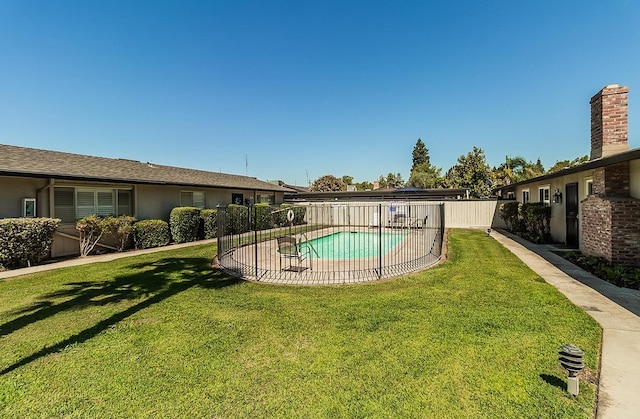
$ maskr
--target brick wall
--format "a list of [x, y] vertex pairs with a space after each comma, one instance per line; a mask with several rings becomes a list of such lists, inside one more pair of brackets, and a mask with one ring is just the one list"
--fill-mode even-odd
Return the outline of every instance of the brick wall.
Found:
[[612, 84], [605, 87], [599, 92], [591, 98], [591, 159], [603, 157], [622, 151], [628, 150], [628, 96], [629, 88], [625, 86], [620, 86], [616, 84]]
[[640, 266], [640, 200], [629, 198], [603, 197], [596, 195], [589, 195], [582, 203], [583, 254], [601, 257], [611, 262], [623, 265], [634, 266]]
[[593, 193], [601, 196], [618, 197], [630, 197], [630, 165], [629, 161], [595, 169], [593, 176]]

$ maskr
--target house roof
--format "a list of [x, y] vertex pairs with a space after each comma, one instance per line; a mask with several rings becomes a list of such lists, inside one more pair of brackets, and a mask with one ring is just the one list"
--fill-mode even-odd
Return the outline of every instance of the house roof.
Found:
[[519, 186], [520, 186], [545, 180], [548, 180], [579, 172], [598, 168], [633, 160], [640, 159], [640, 148], [637, 148], [622, 152], [606, 157], [591, 160], [581, 164], [558, 171], [504, 186], [496, 189], [506, 192], [513, 191]]
[[73, 180], [96, 181], [123, 183], [150, 184], [201, 187], [211, 187], [229, 189], [246, 189], [263, 191], [290, 192], [287, 188], [251, 177], [245, 176], [168, 166], [125, 159], [98, 157], [0, 144], [0, 175], [19, 176]]
[[468, 189], [420, 189], [416, 188], [409, 191], [401, 189], [378, 189], [371, 191], [340, 191], [318, 192], [295, 193], [285, 194], [285, 200], [290, 202], [297, 201], [347, 201], [370, 200], [392, 200], [415, 199], [435, 200], [450, 199], [457, 199], [466, 196]]

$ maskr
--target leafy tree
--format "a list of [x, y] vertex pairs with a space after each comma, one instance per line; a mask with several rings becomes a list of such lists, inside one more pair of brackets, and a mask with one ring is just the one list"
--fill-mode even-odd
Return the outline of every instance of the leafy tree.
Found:
[[352, 176], [344, 175], [343, 174], [342, 179], [343, 183], [346, 185], [352, 185], [353, 183], [353, 178]]
[[477, 198], [489, 196], [493, 180], [493, 174], [490, 168], [487, 164], [484, 152], [481, 148], [474, 146], [472, 151], [459, 157], [456, 165], [449, 169], [446, 175], [446, 185], [450, 187], [459, 188], [468, 188], [471, 196]]
[[340, 179], [332, 175], [324, 175], [313, 182], [311, 186], [311, 191], [323, 192], [330, 191], [342, 191], [347, 189], [342, 179]]
[[392, 188], [396, 189], [404, 186], [404, 181], [400, 173], [394, 174], [390, 172], [385, 178], [382, 174], [378, 179], [380, 188]]
[[418, 166], [426, 165], [430, 165], [430, 158], [428, 152], [428, 150], [425, 145], [419, 137], [413, 150], [412, 156], [413, 158], [412, 171]]
[[407, 185], [426, 189], [442, 187], [444, 182], [441, 173], [441, 168], [437, 168], [429, 163], [414, 166], [410, 175]]
[[363, 182], [356, 183], [356, 187], [358, 191], [373, 190], [373, 185], [372, 183], [367, 181], [363, 181]]
[[589, 157], [585, 154], [584, 156], [575, 158], [575, 159], [570, 161], [568, 160], [557, 161], [552, 167], [548, 169], [547, 173], [553, 173], [568, 168], [573, 167], [588, 161]]
[[545, 174], [544, 169], [539, 158], [536, 163], [529, 162], [521, 156], [511, 157], [506, 155], [505, 162], [493, 170], [494, 177], [496, 181], [496, 186], [503, 186], [533, 178]]

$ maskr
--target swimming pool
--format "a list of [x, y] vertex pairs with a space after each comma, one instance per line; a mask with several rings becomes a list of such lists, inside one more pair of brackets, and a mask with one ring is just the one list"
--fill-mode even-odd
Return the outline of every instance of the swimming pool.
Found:
[[383, 255], [385, 254], [406, 237], [406, 234], [370, 232], [354, 232], [343, 231], [312, 239], [307, 242], [300, 243], [303, 246], [308, 244], [313, 248], [311, 252], [312, 257], [318, 259], [351, 259], [370, 258], [379, 256], [381, 250]]

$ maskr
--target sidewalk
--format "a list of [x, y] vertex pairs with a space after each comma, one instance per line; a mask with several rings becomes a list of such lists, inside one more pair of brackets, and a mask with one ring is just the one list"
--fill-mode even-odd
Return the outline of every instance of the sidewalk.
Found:
[[535, 272], [560, 291], [570, 300], [589, 314], [600, 324], [603, 330], [599, 387], [596, 417], [604, 419], [638, 418], [640, 414], [640, 337], [640, 291], [617, 287], [602, 280], [579, 268], [552, 252], [553, 246], [533, 244], [505, 232], [492, 231], [491, 235], [524, 262]]

